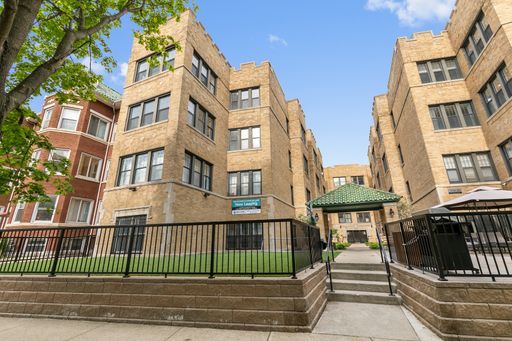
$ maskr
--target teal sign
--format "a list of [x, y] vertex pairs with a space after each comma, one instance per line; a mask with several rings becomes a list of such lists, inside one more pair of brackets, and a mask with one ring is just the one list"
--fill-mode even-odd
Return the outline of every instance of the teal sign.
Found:
[[249, 214], [257, 214], [261, 213], [261, 198], [255, 198], [253, 199], [233, 199], [232, 202], [232, 214], [234, 215]]

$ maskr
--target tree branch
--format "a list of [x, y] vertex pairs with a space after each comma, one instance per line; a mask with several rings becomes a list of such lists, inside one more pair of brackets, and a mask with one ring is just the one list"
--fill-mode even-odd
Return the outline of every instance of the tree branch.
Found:
[[4, 50], [4, 44], [10, 32], [18, 6], [18, 0], [6, 0], [2, 12], [0, 16], [0, 55], [2, 55]]

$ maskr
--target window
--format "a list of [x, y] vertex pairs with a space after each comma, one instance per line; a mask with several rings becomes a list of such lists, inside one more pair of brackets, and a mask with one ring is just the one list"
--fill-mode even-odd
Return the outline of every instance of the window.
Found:
[[383, 154], [382, 158], [383, 168], [384, 168], [384, 172], [386, 172], [390, 169], [389, 168], [387, 160], [386, 154]]
[[215, 95], [216, 91], [217, 76], [216, 75], [205, 62], [197, 53], [194, 53], [192, 60], [192, 72], [199, 80], [202, 83], [206, 86], [211, 93]]
[[500, 145], [501, 150], [506, 164], [510, 175], [512, 176], [512, 138], [510, 138], [510, 139]]
[[157, 150], [149, 151], [127, 156], [121, 157], [117, 183], [118, 186], [154, 181], [162, 179], [163, 164], [164, 156], [164, 149], [159, 149]]
[[101, 169], [102, 160], [99, 158], [83, 153], [82, 152], [80, 159], [77, 175], [91, 179], [98, 180], [100, 175]]
[[31, 156], [31, 159], [34, 164], [35, 164], [40, 160], [41, 154], [41, 150], [39, 149], [35, 149], [37, 150], [34, 150]]
[[[122, 254], [127, 253], [131, 242], [132, 252], [135, 253], [142, 253], [143, 248], [145, 233], [146, 215], [141, 215], [137, 216], [132, 216], [118, 217], [116, 220], [116, 225], [120, 227], [114, 228], [114, 235], [112, 239], [111, 254]], [[133, 241], [130, 239], [133, 232]], [[134, 226], [136, 227], [129, 227]]]
[[316, 175], [316, 186], [319, 191], [320, 189], [320, 180], [318, 175]]
[[364, 178], [364, 176], [352, 176], [351, 179], [352, 183], [355, 184], [361, 185], [365, 185]]
[[483, 13], [481, 13], [472, 28], [466, 40], [463, 45], [463, 48], [467, 58], [470, 65], [473, 65], [478, 58], [481, 53], [493, 34], [492, 30], [489, 25], [486, 21]]
[[126, 126], [127, 131], [154, 123], [166, 120], [168, 116], [170, 98], [170, 94], [166, 94], [159, 97], [151, 99], [142, 103], [138, 103], [130, 106], [128, 110], [128, 116]]
[[291, 198], [291, 204], [294, 205], [295, 205], [294, 192], [294, 187], [292, 186], [290, 186]]
[[344, 224], [348, 224], [352, 223], [352, 217], [351, 213], [338, 213], [338, 215], [339, 223]]
[[61, 129], [70, 130], [76, 130], [78, 121], [80, 114], [80, 109], [78, 109], [67, 107], [63, 107], [61, 113], [60, 119], [58, 127]]
[[18, 202], [15, 208], [15, 209], [12, 222], [14, 223], [21, 222], [22, 220], [25, 209], [25, 203], [23, 202]]
[[285, 126], [287, 134], [289, 135], [289, 120], [287, 117], [285, 122], [286, 128]]
[[305, 174], [309, 174], [309, 166], [308, 161], [306, 157], [307, 156], [303, 156], [303, 169]]
[[478, 126], [479, 122], [472, 105], [471, 102], [462, 102], [460, 103], [446, 104], [431, 106], [429, 108], [430, 113], [434, 128], [434, 130], [438, 130], [460, 128], [465, 127]]
[[402, 166], [404, 163], [404, 159], [400, 143], [398, 146], [398, 150], [400, 159]]
[[215, 121], [215, 117], [198, 104], [192, 99], [189, 99], [188, 106], [188, 124], [196, 129], [200, 132], [205, 135], [212, 140], [214, 139]]
[[242, 109], [256, 107], [260, 106], [260, 92], [259, 88], [251, 88], [247, 89], [235, 90], [230, 92], [230, 110]]
[[305, 142], [306, 144], [306, 133], [305, 129], [301, 124], [301, 138], [304, 144]]
[[229, 132], [230, 139], [229, 142], [229, 150], [243, 150], [260, 148], [261, 146], [260, 127], [248, 127], [250, 128], [231, 129]]
[[182, 181], [192, 185], [206, 190], [211, 191], [212, 187], [212, 174], [213, 166], [208, 162], [188, 152], [185, 152], [184, 163], [183, 168]]
[[290, 169], [292, 169], [292, 158], [291, 151], [288, 151], [288, 164]]
[[107, 160], [106, 162], [105, 169], [102, 181], [104, 182], [107, 181], [110, 169], [111, 161], [112, 160]]
[[333, 179], [333, 183], [335, 188], [339, 187], [345, 184], [346, 184], [346, 177], [334, 177]]
[[406, 181], [406, 187], [408, 196], [410, 201], [412, 201], [413, 200], [412, 193], [410, 185], [408, 181]]
[[50, 200], [45, 202], [40, 202], [36, 203], [31, 222], [52, 222], [56, 204], [57, 200], [57, 196], [50, 195]]
[[67, 215], [66, 222], [81, 223], [89, 223], [91, 210], [93, 201], [85, 199], [71, 198], [70, 202]]
[[313, 150], [313, 156], [314, 164], [317, 165], [318, 163], [318, 157], [316, 151]]
[[370, 213], [368, 212], [359, 212], [361, 213], [357, 213], [357, 222], [360, 223], [370, 223], [371, 221]]
[[452, 80], [461, 79], [462, 77], [458, 64], [455, 58], [448, 59], [444, 59], [432, 61], [428, 61], [417, 63], [417, 66], [421, 81], [423, 84], [427, 83], [444, 81], [448, 80]]
[[227, 224], [226, 245], [227, 250], [257, 250], [262, 248], [263, 242], [263, 234], [262, 223], [256, 222], [250, 222], [246, 223]]
[[233, 196], [258, 195], [262, 193], [262, 183], [261, 170], [255, 170], [251, 171], [232, 172], [228, 173], [228, 195]]
[[24, 253], [40, 253], [45, 251], [47, 239], [45, 238], [28, 238], [25, 245]]
[[52, 114], [54, 108], [53, 107], [51, 108], [45, 109], [42, 120], [41, 125], [41, 129], [45, 129], [49, 127], [50, 122]]
[[476, 182], [493, 181], [497, 180], [496, 173], [491, 160], [489, 152], [481, 152], [479, 153], [463, 154], [449, 155], [443, 156], [443, 159], [448, 177], [450, 183], [465, 183]]
[[376, 132], [379, 140], [382, 140], [382, 132], [380, 128], [380, 123], [378, 122], [376, 126]]
[[[136, 67], [135, 78], [135, 82], [136, 82], [155, 75], [174, 67], [174, 63], [176, 52], [175, 48], [171, 46], [165, 53], [165, 63], [163, 55], [156, 55], [150, 56], [138, 61]], [[152, 58], [156, 58], [155, 65], [150, 66], [149, 59]]]
[[[49, 155], [48, 160], [53, 161], [55, 161], [57, 163], [62, 161], [66, 159], [69, 159], [70, 155], [70, 150], [66, 149], [54, 149], [50, 151]], [[60, 175], [61, 175], [60, 171], [55, 174]]]
[[91, 115], [90, 118], [89, 122], [89, 126], [87, 132], [89, 134], [99, 138], [103, 140], [107, 140], [108, 130], [110, 123], [106, 120], [99, 117], [95, 115]]
[[498, 70], [483, 87], [480, 93], [489, 117], [496, 112], [508, 99], [512, 97], [512, 78], [509, 73], [506, 65], [502, 65]]
[[309, 189], [306, 189], [306, 201], [307, 203], [311, 201], [311, 193]]
[[391, 112], [390, 112], [390, 113], [393, 130], [394, 129], [396, 128], [396, 122], [395, 117], [392, 110]]

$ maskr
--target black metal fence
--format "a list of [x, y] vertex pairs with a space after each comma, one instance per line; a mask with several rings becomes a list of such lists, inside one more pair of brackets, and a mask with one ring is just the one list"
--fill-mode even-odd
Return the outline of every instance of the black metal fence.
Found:
[[296, 220], [259, 220], [255, 221], [213, 222], [178, 224], [156, 224], [23, 229], [0, 230], [0, 273], [34, 273], [54, 275], [59, 274], [120, 274], [127, 276], [134, 274], [157, 275], [207, 275], [211, 277], [218, 275], [290, 275], [295, 278], [296, 273], [322, 260], [322, 254], [319, 229]]
[[493, 212], [481, 212], [434, 214], [427, 214], [391, 223], [385, 225], [386, 236], [392, 260], [402, 263], [411, 269], [415, 268], [440, 275], [438, 279], [445, 280], [445, 276], [470, 276], [491, 277], [494, 281], [496, 277], [512, 277], [512, 211]]

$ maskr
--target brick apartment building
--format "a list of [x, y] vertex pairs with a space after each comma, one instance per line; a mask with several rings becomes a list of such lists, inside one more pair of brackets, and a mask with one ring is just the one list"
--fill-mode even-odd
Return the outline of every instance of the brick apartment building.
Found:
[[373, 113], [374, 126], [370, 130], [368, 155], [375, 187], [402, 195], [410, 201], [413, 212], [420, 211], [465, 193], [479, 186], [487, 186], [512, 189], [512, 35], [512, 8], [509, 0], [458, 0], [445, 31], [437, 35], [427, 32], [416, 33], [410, 38], [398, 38], [393, 55], [387, 93], [374, 98]]
[[[355, 243], [356, 242], [376, 241], [375, 227], [378, 220], [374, 212], [360, 212], [328, 213], [329, 226], [336, 231], [335, 241]], [[327, 191], [328, 192], [348, 183], [352, 183], [369, 187], [373, 187], [373, 183], [369, 166], [360, 164], [349, 164], [347, 165], [338, 165], [330, 167], [326, 167], [324, 171], [324, 175]]]
[[163, 34], [171, 34], [180, 44], [182, 49], [178, 51], [170, 47], [165, 59], [175, 70], [171, 73], [165, 62], [151, 69], [146, 59], [151, 55], [135, 41], [132, 48], [112, 156], [111, 169], [104, 194], [101, 224], [129, 224], [133, 222], [162, 223], [290, 218], [306, 213], [305, 202], [325, 192], [322, 157], [311, 131], [307, 129], [304, 113], [298, 100], [287, 100], [270, 63], [244, 63], [237, 69], [232, 68], [192, 12], [185, 12], [179, 22], [171, 21], [161, 28]]
[[[46, 203], [19, 203], [10, 206], [6, 197], [4, 206], [8, 213], [3, 225], [6, 229], [90, 225], [98, 222], [106, 176], [109, 170], [110, 158], [121, 97], [118, 93], [104, 85], [98, 85], [96, 92], [96, 100], [91, 101], [81, 100], [75, 103], [58, 104], [54, 96], [50, 96], [45, 99], [41, 114], [41, 125], [39, 132], [48, 138], [55, 149], [48, 153], [37, 149], [33, 151], [32, 158], [37, 159], [51, 159], [66, 158], [70, 160], [70, 172], [73, 178], [72, 182], [73, 192], [67, 195], [54, 195], [56, 189], [47, 184], [47, 192], [53, 201]], [[33, 252], [41, 251], [45, 248], [46, 238], [30, 238], [25, 242], [24, 249]], [[78, 239], [73, 242], [75, 248], [81, 249], [85, 247], [84, 240]]]

